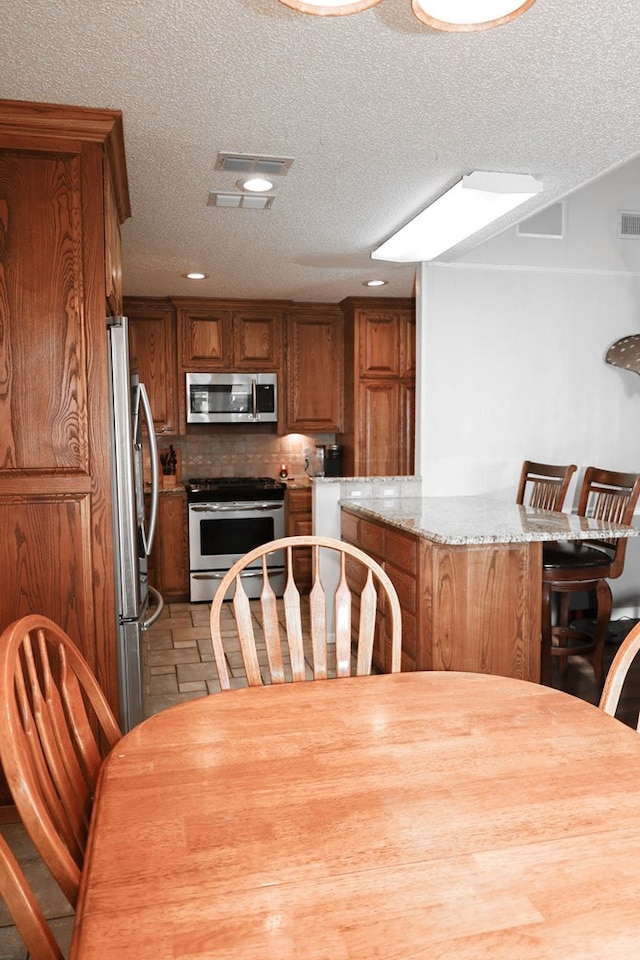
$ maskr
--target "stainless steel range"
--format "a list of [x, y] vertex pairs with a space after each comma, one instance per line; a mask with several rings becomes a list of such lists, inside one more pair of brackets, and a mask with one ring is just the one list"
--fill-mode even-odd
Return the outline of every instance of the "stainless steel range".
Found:
[[[211, 601], [222, 577], [234, 562], [256, 546], [284, 536], [284, 497], [286, 484], [268, 477], [221, 478], [191, 479], [187, 484], [190, 573], [190, 598], [192, 602]], [[281, 595], [284, 588], [284, 551], [279, 551], [268, 557], [268, 564], [273, 573], [271, 580], [276, 595]], [[250, 568], [242, 574], [248, 597], [257, 598], [260, 591], [258, 573]]]

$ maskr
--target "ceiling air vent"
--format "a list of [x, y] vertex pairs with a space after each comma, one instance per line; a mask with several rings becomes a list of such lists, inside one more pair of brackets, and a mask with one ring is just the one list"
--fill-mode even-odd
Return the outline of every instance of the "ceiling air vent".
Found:
[[238, 208], [260, 210], [270, 209], [273, 203], [274, 195], [255, 195], [226, 192], [209, 192], [207, 205], [214, 207]]
[[620, 238], [627, 238], [640, 239], [640, 212], [628, 211], [618, 211], [618, 225], [617, 236]]
[[225, 152], [221, 152], [217, 154], [214, 170], [238, 174], [260, 174], [272, 176], [283, 176], [287, 174], [293, 162], [291, 158]]

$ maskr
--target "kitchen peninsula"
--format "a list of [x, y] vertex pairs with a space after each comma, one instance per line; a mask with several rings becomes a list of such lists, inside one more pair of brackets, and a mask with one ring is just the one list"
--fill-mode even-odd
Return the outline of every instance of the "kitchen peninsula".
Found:
[[[637, 529], [568, 514], [549, 512], [482, 497], [417, 497], [341, 500], [341, 534], [344, 540], [357, 544], [383, 564], [396, 587], [403, 611], [403, 669], [468, 671], [494, 674], [540, 682], [542, 570], [542, 542], [547, 541], [591, 539], [597, 536], [627, 537], [640, 535]], [[378, 649], [377, 664], [385, 670], [388, 665], [388, 650]]]

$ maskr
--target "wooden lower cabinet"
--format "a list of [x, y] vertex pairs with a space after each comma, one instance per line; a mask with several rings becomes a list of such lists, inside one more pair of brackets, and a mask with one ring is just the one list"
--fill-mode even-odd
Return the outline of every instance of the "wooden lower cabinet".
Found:
[[[540, 678], [541, 570], [541, 543], [451, 545], [433, 542], [383, 523], [367, 520], [343, 507], [341, 517], [342, 538], [364, 550], [379, 561], [396, 587], [402, 612], [402, 669], [467, 671], [506, 676], [538, 682]], [[378, 651], [376, 663], [382, 670], [389, 670], [389, 641], [385, 634], [384, 648]]]
[[[286, 491], [285, 500], [285, 527], [287, 536], [311, 535], [312, 531], [312, 493], [310, 488], [291, 488]], [[311, 586], [312, 570], [311, 549], [306, 550], [296, 549], [294, 555], [294, 574], [299, 590], [304, 593], [308, 593]]]
[[[343, 510], [341, 525], [342, 539], [358, 547], [375, 559], [385, 569], [397, 592], [402, 612], [401, 671], [409, 671], [420, 669], [417, 665], [417, 626], [419, 578], [418, 557], [418, 538], [407, 536], [389, 528], [353, 516]], [[383, 606], [379, 611], [379, 622], [374, 649], [374, 665], [386, 673], [391, 667], [391, 641], [385, 618], [385, 611]]]
[[156, 536], [149, 564], [149, 581], [162, 595], [165, 601], [187, 600], [189, 595], [189, 575], [186, 492], [160, 492]]

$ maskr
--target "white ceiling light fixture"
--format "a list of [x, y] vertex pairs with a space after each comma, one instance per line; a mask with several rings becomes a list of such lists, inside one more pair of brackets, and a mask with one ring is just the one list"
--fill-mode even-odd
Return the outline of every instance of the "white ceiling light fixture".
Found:
[[[506, 24], [518, 17], [531, 7], [536, 0], [474, 0], [411, 0], [413, 13], [422, 23], [436, 30], [459, 32], [480, 30]], [[279, 0], [285, 5], [299, 12], [319, 16], [342, 16], [367, 10], [377, 5], [382, 0], [357, 0], [357, 2], [344, 2], [344, 0]]]
[[364, 11], [377, 5], [382, 0], [355, 0], [355, 2], [344, 2], [344, 0], [279, 0], [285, 5], [299, 12], [309, 14], [321, 16], [341, 16]]
[[462, 179], [371, 253], [372, 259], [399, 262], [415, 262], [431, 260], [515, 208], [543, 190], [543, 184], [529, 175], [475, 171]]
[[369, 287], [377, 287], [387, 285], [389, 281], [382, 279], [370, 279], [372, 280], [365, 281], [362, 285]]
[[208, 277], [205, 273], [196, 271], [192, 271], [184, 275], [187, 279], [194, 280], [202, 280]]
[[508, 23], [521, 15], [532, 6], [536, 0], [485, 0], [412, 0], [413, 14], [424, 24], [438, 30], [458, 32], [473, 31], [495, 27]]

